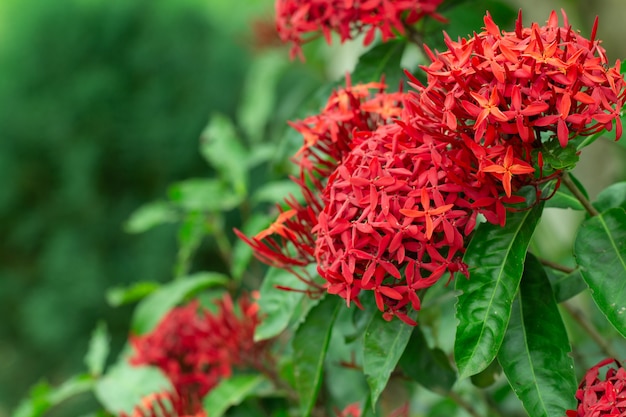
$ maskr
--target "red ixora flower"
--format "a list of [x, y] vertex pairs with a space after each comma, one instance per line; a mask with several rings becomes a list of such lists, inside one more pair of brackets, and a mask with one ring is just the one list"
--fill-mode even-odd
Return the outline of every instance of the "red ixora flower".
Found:
[[[626, 415], [626, 371], [616, 359], [609, 358], [600, 362], [589, 370], [581, 382], [576, 393], [578, 404], [577, 410], [567, 410], [567, 417], [622, 417]], [[607, 369], [604, 379], [599, 379], [600, 369], [608, 365], [612, 365]]]
[[368, 0], [364, 1], [352, 0], [276, 0], [275, 4], [276, 20], [276, 25], [280, 38], [285, 42], [289, 42], [293, 44], [290, 54], [292, 58], [297, 55], [303, 60], [301, 45], [314, 37], [304, 40], [303, 35], [307, 33], [322, 33], [326, 40], [330, 45], [332, 32], [338, 33], [342, 42], [353, 38], [361, 33], [365, 33], [364, 44], [368, 45], [372, 42], [377, 30], [381, 33], [383, 41], [396, 37], [395, 32], [404, 33], [404, 24], [412, 25], [428, 14], [442, 21], [444, 19], [435, 13], [436, 9], [443, 0]]
[[[175, 393], [161, 393], [156, 397], [146, 399], [144, 406], [137, 409], [137, 413], [163, 408], [168, 403], [178, 415], [202, 415], [202, 398], [224, 378], [230, 376], [233, 369], [248, 368], [262, 369], [271, 358], [266, 348], [267, 342], [255, 343], [253, 339], [254, 331], [260, 321], [257, 314], [259, 306], [245, 294], [240, 296], [236, 305], [232, 300], [228, 293], [217, 302], [216, 313], [200, 307], [197, 301], [193, 301], [184, 306], [173, 308], [150, 334], [138, 336], [130, 336], [130, 342], [136, 354], [129, 361], [134, 365], [151, 365], [160, 368], [167, 376], [175, 389]], [[151, 408], [145, 405], [153, 404]]]

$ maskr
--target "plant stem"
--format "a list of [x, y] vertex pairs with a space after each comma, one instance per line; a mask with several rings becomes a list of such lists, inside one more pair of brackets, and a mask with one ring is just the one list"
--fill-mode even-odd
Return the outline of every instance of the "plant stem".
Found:
[[618, 354], [597, 330], [580, 309], [566, 301], [561, 303], [567, 312], [594, 341], [600, 348], [603, 353], [608, 357], [615, 358], [619, 358]]
[[592, 216], [597, 216], [599, 213], [592, 205], [585, 195], [578, 188], [571, 178], [568, 172], [564, 171], [561, 177], [563, 183], [581, 203], [587, 212]]
[[450, 391], [448, 395], [454, 402], [462, 408], [469, 414], [473, 417], [481, 417], [481, 416], [473, 406], [467, 401], [454, 391]]
[[573, 273], [576, 269], [562, 265], [546, 259], [541, 259], [540, 257], [540, 260], [541, 264], [555, 270], [563, 272], [567, 274], [569, 274]]

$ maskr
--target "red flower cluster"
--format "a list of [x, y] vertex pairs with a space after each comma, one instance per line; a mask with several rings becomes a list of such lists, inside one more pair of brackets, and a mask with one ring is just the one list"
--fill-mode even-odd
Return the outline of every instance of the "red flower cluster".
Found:
[[365, 33], [364, 44], [368, 45], [373, 41], [376, 31], [380, 31], [384, 42], [395, 37], [394, 31], [404, 33], [404, 25], [412, 25], [428, 14], [442, 20], [439, 15], [435, 14], [436, 9], [443, 0], [369, 0], [365, 1], [351, 0], [276, 0], [275, 6], [276, 16], [276, 25], [280, 38], [285, 42], [292, 42], [291, 57], [302, 56], [301, 45], [310, 39], [302, 39], [302, 34], [321, 31], [326, 40], [330, 45], [332, 32], [338, 33], [342, 42], [353, 38], [360, 33]]
[[[567, 417], [620, 417], [626, 415], [626, 371], [616, 359], [605, 359], [590, 369], [585, 376], [580, 385], [576, 393], [576, 397], [578, 401], [578, 406], [577, 410], [567, 410]], [[604, 380], [599, 379], [599, 372], [601, 368], [612, 363], [616, 367], [610, 367], [607, 371]]]
[[[130, 360], [133, 365], [151, 365], [159, 367], [168, 377], [176, 391], [174, 395], [166, 394], [168, 402], [173, 405], [178, 415], [189, 415], [201, 413], [202, 409], [201, 401], [205, 394], [217, 385], [221, 379], [230, 376], [233, 368], [259, 367], [267, 360], [266, 343], [255, 343], [253, 339], [254, 331], [260, 320], [257, 315], [258, 305], [246, 296], [240, 297], [236, 306], [228, 294], [217, 302], [217, 310], [215, 314], [199, 307], [198, 302], [194, 301], [185, 306], [172, 309], [151, 333], [140, 336], [131, 336], [130, 341], [136, 353]], [[160, 401], [154, 401], [156, 407]]]
[[[571, 29], [563, 12], [564, 26], [560, 28], [556, 13], [552, 12], [546, 26], [541, 27], [535, 23], [524, 29], [520, 12], [514, 32], [502, 32], [488, 14], [485, 18], [485, 30], [468, 40], [462, 39], [456, 42], [445, 36], [447, 51], [435, 54], [428, 50], [432, 63], [423, 69], [429, 74], [426, 87], [413, 78], [416, 92], [412, 108], [417, 117], [415, 126], [435, 136], [468, 136], [483, 147], [512, 146], [514, 157], [522, 159], [533, 166], [530, 149], [540, 146], [543, 132], [557, 137], [563, 148], [573, 136], [593, 134], [604, 129], [611, 130], [613, 122], [617, 123], [616, 134], [618, 139], [623, 131], [619, 115], [626, 95], [619, 61], [612, 67], [608, 67], [605, 51], [595, 39], [597, 19], [594, 24], [591, 39], [587, 39]], [[477, 148], [476, 157], [481, 160], [481, 170], [500, 177], [505, 183], [506, 165], [494, 170], [489, 168], [494, 162], [492, 156]]]
[[379, 83], [351, 86], [332, 95], [323, 113], [292, 124], [305, 138], [297, 157], [301, 175], [295, 180], [300, 186], [306, 203], [300, 204], [293, 197], [287, 201], [290, 208], [282, 212], [275, 223], [252, 239], [243, 237], [255, 250], [257, 257], [271, 265], [291, 269], [316, 261], [327, 291], [357, 303], [361, 290], [374, 291], [377, 306], [388, 320], [395, 315], [407, 323], [415, 324], [406, 314], [408, 306], [420, 309], [419, 291], [436, 283], [447, 272], [469, 274], [461, 260], [466, 241], [480, 215], [493, 224], [505, 225], [507, 204], [525, 201], [514, 193], [523, 186], [544, 181], [540, 153], [545, 141], [555, 138], [564, 148], [573, 136], [588, 135], [617, 124], [617, 137], [621, 136], [620, 113], [626, 92], [618, 64], [607, 69], [605, 52], [594, 39], [587, 40], [567, 27], [559, 27], [555, 12], [544, 26], [523, 27], [520, 15], [514, 32], [501, 32], [488, 14], [485, 18], [485, 30], [467, 40], [453, 41], [446, 36], [447, 52], [428, 54], [433, 62], [424, 68], [429, 78], [425, 86], [409, 74], [414, 91], [408, 94], [401, 93], [385, 94], [379, 89], [372, 98], [370, 90], [382, 88]]

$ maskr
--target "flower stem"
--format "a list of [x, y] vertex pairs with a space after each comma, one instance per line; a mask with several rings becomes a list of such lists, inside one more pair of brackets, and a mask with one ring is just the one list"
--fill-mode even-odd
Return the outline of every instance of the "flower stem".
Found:
[[566, 301], [561, 303], [567, 312], [594, 341], [607, 357], [616, 358], [620, 358], [617, 353], [606, 340], [597, 330], [591, 322], [586, 317], [580, 309]]
[[592, 205], [585, 195], [583, 194], [573, 181], [571, 177], [568, 172], [564, 171], [561, 178], [563, 183], [581, 203], [587, 212], [592, 216], [597, 216], [599, 213]]
[[450, 391], [448, 395], [456, 404], [462, 408], [469, 414], [473, 417], [482, 417], [473, 406], [470, 402], [467, 401], [454, 391]]
[[555, 270], [563, 272], [567, 274], [569, 274], [573, 273], [576, 269], [562, 265], [546, 259], [540, 259], [541, 264]]

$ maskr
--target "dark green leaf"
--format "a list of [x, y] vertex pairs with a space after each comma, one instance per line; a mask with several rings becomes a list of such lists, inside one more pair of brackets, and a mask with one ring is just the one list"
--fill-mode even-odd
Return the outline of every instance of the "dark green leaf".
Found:
[[584, 280], [591, 289], [593, 299], [603, 313], [611, 323], [622, 335], [626, 337], [626, 211], [619, 207], [610, 209], [598, 215], [585, 220], [581, 225], [576, 236], [574, 244], [574, 252]]
[[158, 289], [161, 285], [158, 283], [153, 281], [137, 282], [128, 287], [114, 287], [108, 290], [106, 294], [106, 298], [109, 305], [113, 307], [118, 307], [122, 305], [131, 303], [139, 300]]
[[[302, 302], [305, 295], [301, 291], [306, 289], [308, 286], [292, 274], [287, 271], [276, 268], [270, 268], [262, 282], [259, 292], [260, 297], [258, 302], [261, 316], [264, 317], [261, 323], [256, 327], [254, 338], [257, 341], [268, 339], [276, 336], [286, 329], [298, 307]], [[297, 291], [290, 291], [277, 289], [276, 286], [291, 288]]]
[[488, 367], [479, 373], [471, 376], [471, 381], [474, 386], [481, 388], [486, 388], [494, 384], [495, 381], [499, 378], [502, 373], [502, 369], [500, 365], [497, 360], [494, 360]]
[[611, 185], [600, 192], [593, 204], [593, 205], [600, 213], [611, 208], [620, 207], [626, 211], [626, 182], [620, 182]]
[[419, 326], [413, 330], [407, 346], [399, 361], [399, 366], [405, 374], [419, 383], [426, 388], [434, 392], [444, 395], [449, 391], [456, 380], [456, 373], [452, 368], [447, 357], [443, 351], [437, 348], [433, 349], [429, 348], [427, 341], [422, 332]]
[[[516, 10], [509, 5], [502, 1], [496, 0], [474, 0], [470, 2], [464, 1], [457, 1], [455, 6], [453, 1], [447, 1], [443, 3], [441, 12], [448, 21], [447, 25], [432, 19], [425, 20], [426, 42], [432, 49], [437, 49], [442, 50], [446, 48], [443, 39], [442, 30], [445, 30], [454, 41], [459, 37], [471, 37], [475, 31], [478, 32], [484, 26], [483, 19], [487, 10], [488, 10], [496, 23], [501, 29], [506, 30], [511, 27], [516, 15]], [[454, 7], [445, 7], [450, 5]]]
[[310, 311], [305, 320], [298, 328], [293, 339], [293, 355], [295, 386], [300, 398], [300, 410], [303, 417], [309, 416], [315, 403], [322, 379], [323, 368], [333, 325], [338, 313], [344, 302], [340, 297], [333, 295], [328, 295], [316, 306]]
[[89, 343], [89, 347], [84, 360], [88, 370], [92, 376], [100, 376], [103, 372], [109, 352], [111, 339], [104, 322], [99, 322], [93, 332]]
[[502, 227], [488, 223], [481, 224], [474, 233], [464, 257], [464, 261], [469, 267], [470, 279], [456, 279], [456, 289], [464, 292], [459, 295], [456, 307], [456, 314], [459, 324], [457, 328], [454, 352], [460, 378], [467, 377], [482, 371], [494, 360], [501, 344], [509, 320], [512, 303], [522, 275], [524, 261], [529, 243], [542, 212], [542, 204], [540, 203], [526, 210], [507, 213], [506, 226]]
[[[232, 184], [237, 196], [245, 196], [247, 188], [247, 168], [245, 164], [247, 153], [239, 137], [231, 120], [226, 116], [219, 114], [214, 114], [202, 134], [200, 140], [200, 151], [204, 158], [218, 171], [220, 180], [223, 182]], [[218, 194], [213, 195], [214, 201], [219, 201], [222, 197]]]
[[565, 170], [573, 168], [576, 164], [579, 158], [577, 148], [572, 144], [568, 144], [565, 148], [561, 147], [558, 138], [552, 138], [544, 143], [541, 149], [541, 152], [543, 156], [544, 164], [556, 170]]
[[232, 209], [238, 207], [242, 200], [241, 196], [236, 194], [225, 182], [215, 179], [191, 179], [176, 183], [170, 186], [168, 193], [170, 200], [178, 205], [183, 209], [189, 211], [196, 211], [210, 212], [227, 211]]
[[546, 271], [550, 279], [555, 299], [558, 303], [568, 300], [588, 288], [587, 284], [585, 282], [579, 269], [578, 268], [570, 273], [565, 273], [547, 268]]
[[[241, 239], [236, 239], [233, 244], [232, 253], [232, 260], [230, 273], [233, 278], [238, 280], [242, 279], [244, 274], [248, 269], [250, 262], [253, 258], [253, 249]], [[246, 221], [241, 230], [245, 236], [251, 236], [268, 226], [274, 219], [270, 218], [268, 214], [259, 211], [252, 214]]]
[[129, 365], [125, 362], [120, 362], [109, 370], [104, 376], [98, 380], [94, 391], [97, 398], [107, 411], [117, 415], [123, 412], [130, 414], [135, 406], [141, 403], [142, 398], [150, 394], [166, 391], [172, 392], [173, 388], [169, 380], [158, 368], [146, 366], [138, 367]]
[[203, 401], [203, 406], [207, 413], [212, 417], [221, 417], [230, 407], [238, 405], [249, 396], [254, 395], [260, 387], [270, 385], [270, 382], [264, 377], [260, 375], [236, 375], [221, 381], [217, 386], [210, 391]]
[[135, 210], [127, 221], [124, 226], [124, 230], [129, 233], [142, 233], [154, 227], [167, 223], [171, 223], [178, 220], [178, 216], [171, 204], [166, 202], [156, 201], [144, 205]]
[[402, 40], [394, 40], [389, 42], [385, 42], [375, 46], [360, 57], [354, 71], [351, 75], [351, 79], [353, 83], [365, 83], [369, 82], [380, 81], [382, 76], [385, 75], [385, 82], [388, 86], [388, 91], [396, 91], [403, 76], [402, 70], [400, 64], [404, 50], [406, 46], [406, 41]]
[[363, 370], [370, 388], [372, 401], [372, 405], [375, 406], [380, 395], [386, 386], [392, 371], [394, 370], [404, 352], [413, 331], [414, 327], [410, 326], [398, 319], [393, 320], [388, 322], [383, 318], [381, 313], [377, 312], [372, 317], [364, 333], [363, 349]]
[[136, 308], [132, 318], [131, 327], [133, 333], [139, 335], [151, 331], [168, 311], [192, 294], [206, 288], [219, 285], [223, 285], [228, 281], [228, 277], [222, 274], [210, 272], [202, 272], [185, 277], [162, 286], [139, 303]]
[[519, 295], [515, 300], [508, 328], [498, 356], [499, 361], [512, 388], [522, 402], [529, 415], [535, 417], [563, 417], [567, 409], [575, 409], [576, 401], [574, 394], [577, 388], [577, 383], [572, 360], [568, 354], [571, 350], [567, 333], [552, 293], [549, 282], [541, 263], [530, 253], [527, 257]]

